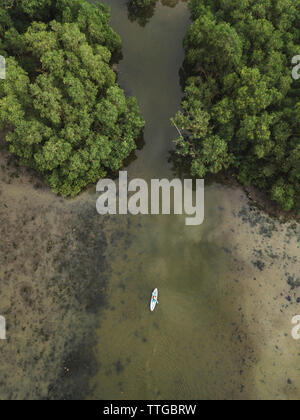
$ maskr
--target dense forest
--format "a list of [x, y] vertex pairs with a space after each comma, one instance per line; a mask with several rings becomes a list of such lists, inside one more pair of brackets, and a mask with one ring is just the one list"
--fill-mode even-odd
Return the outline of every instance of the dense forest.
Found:
[[189, 163], [190, 171], [194, 176], [203, 177], [210, 173], [215, 174], [228, 167], [236, 173], [240, 182], [257, 186], [268, 193], [272, 199], [280, 203], [283, 209], [300, 211], [300, 82], [292, 78], [292, 58], [300, 53], [300, 0], [190, 0], [190, 7], [193, 21], [184, 41], [186, 56], [184, 65], [185, 79], [185, 94], [182, 103], [182, 110], [176, 116], [174, 123], [182, 134], [177, 141], [178, 153]]
[[[300, 101], [300, 81], [292, 78], [292, 58], [300, 54], [300, 0], [190, 0], [192, 23], [184, 41], [186, 56], [184, 66], [184, 81], [185, 91], [181, 110], [173, 121], [181, 133], [177, 142], [177, 153], [189, 164], [191, 175], [201, 177], [230, 169], [236, 173], [240, 182], [257, 186], [265, 191], [285, 209], [300, 212]], [[95, 182], [109, 171], [117, 171], [133, 150], [144, 126], [135, 98], [126, 98], [123, 91], [118, 87], [112, 66], [121, 51], [121, 40], [109, 25], [109, 9], [100, 3], [91, 4], [83, 0], [3, 0], [0, 9], [0, 54], [6, 58], [6, 80], [0, 82], [0, 130], [5, 132], [11, 151], [25, 164], [41, 172], [54, 191], [65, 196], [78, 194], [87, 184]], [[127, 0], [129, 18], [144, 26], [154, 14], [157, 0]], [[181, 0], [162, 0], [162, 4], [174, 6]]]
[[12, 152], [19, 157], [21, 162], [39, 171], [49, 183], [53, 191], [64, 196], [76, 195], [88, 184], [97, 181], [106, 174], [108, 170], [115, 171], [121, 167], [123, 162], [136, 147], [136, 141], [144, 126], [135, 98], [125, 98], [123, 91], [118, 87], [112, 65], [121, 48], [121, 39], [112, 29], [109, 23], [110, 17], [108, 8], [100, 3], [93, 5], [83, 0], [3, 0], [0, 7], [0, 54], [6, 58], [6, 80], [0, 82], [0, 130], [5, 132]]

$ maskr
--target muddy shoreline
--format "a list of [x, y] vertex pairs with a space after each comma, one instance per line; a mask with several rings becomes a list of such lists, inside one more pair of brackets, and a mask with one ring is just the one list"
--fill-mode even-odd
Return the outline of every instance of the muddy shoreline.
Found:
[[1, 371], [0, 400], [25, 399], [84, 399], [89, 391], [89, 381], [97, 367], [97, 362], [93, 354], [94, 339], [93, 331], [99, 324], [99, 317], [102, 309], [106, 307], [106, 293], [108, 270], [104, 254], [106, 246], [105, 219], [102, 225], [95, 219], [96, 213], [93, 205], [81, 200], [65, 200], [52, 194], [33, 171], [20, 167], [12, 156], [2, 148], [0, 156], [0, 203], [1, 233], [0, 258], [0, 314], [6, 317], [7, 327], [7, 340], [0, 342]]
[[226, 185], [231, 186], [236, 188], [240, 188], [246, 193], [249, 200], [249, 205], [253, 205], [270, 216], [271, 217], [283, 222], [292, 222], [294, 221], [298, 223], [300, 220], [300, 215], [297, 215], [296, 211], [287, 211], [283, 210], [277, 202], [273, 201], [267, 193], [254, 186], [245, 186], [241, 184], [238, 180], [236, 176], [233, 172], [227, 172], [215, 177], [215, 180], [220, 182]]

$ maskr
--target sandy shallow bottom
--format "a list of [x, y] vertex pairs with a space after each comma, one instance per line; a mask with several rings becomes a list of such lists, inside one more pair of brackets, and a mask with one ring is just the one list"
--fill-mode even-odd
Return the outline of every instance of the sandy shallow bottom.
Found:
[[[0, 315], [6, 316], [8, 340], [0, 342], [0, 399], [122, 398], [179, 399], [300, 399], [300, 342], [291, 339], [292, 317], [299, 314], [299, 224], [274, 221], [262, 212], [249, 205], [245, 193], [216, 184], [206, 188], [206, 224], [196, 229], [185, 229], [183, 218], [162, 217], [105, 219], [96, 214], [94, 191], [85, 193], [75, 200], [64, 200], [56, 197], [29, 171], [8, 164], [7, 155], [1, 151], [0, 198], [1, 233], [0, 254]], [[161, 302], [153, 317], [149, 317], [148, 298], [154, 284], [160, 288]]]
[[240, 391], [242, 396], [251, 399], [300, 399], [300, 370], [299, 366], [300, 346], [291, 336], [292, 318], [299, 313], [299, 267], [299, 253], [300, 235], [299, 224], [276, 222], [254, 207], [249, 206], [245, 196], [238, 190], [231, 194], [223, 194], [224, 210], [221, 215], [219, 225], [224, 227], [224, 230], [210, 233], [211, 240], [223, 244], [225, 251], [232, 255], [232, 271], [224, 294], [230, 296], [234, 315], [230, 346], [233, 353], [240, 354], [237, 363], [240, 367], [241, 385]]
[[[284, 224], [273, 220], [259, 210], [250, 206], [244, 193], [239, 189], [227, 188], [216, 184], [206, 188], [206, 219], [204, 225], [198, 228], [185, 228], [183, 218], [158, 217], [155, 224], [151, 219], [140, 218], [139, 227], [140, 231], [131, 245], [122, 251], [116, 247], [110, 249], [109, 263], [112, 271], [108, 291], [108, 308], [104, 311], [98, 331], [97, 358], [101, 365], [98, 373], [92, 380], [94, 390], [90, 398], [144, 399], [299, 399], [300, 375], [299, 365], [300, 343], [291, 337], [292, 317], [299, 312], [299, 225], [291, 223]], [[160, 289], [160, 304], [154, 314], [149, 314], [148, 303], [151, 291], [156, 286]]]

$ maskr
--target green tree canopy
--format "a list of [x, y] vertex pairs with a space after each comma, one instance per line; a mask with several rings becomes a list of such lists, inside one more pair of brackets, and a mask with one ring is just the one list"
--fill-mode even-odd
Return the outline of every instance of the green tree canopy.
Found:
[[186, 57], [184, 67], [187, 77], [185, 83], [185, 94], [182, 104], [182, 110], [176, 115], [175, 123], [183, 134], [177, 142], [179, 154], [189, 161], [191, 174], [203, 177], [208, 173], [216, 173], [225, 168], [233, 168], [238, 175], [240, 181], [245, 184], [253, 184], [269, 192], [272, 198], [280, 203], [285, 210], [295, 209], [300, 213], [300, 89], [299, 82], [292, 79], [292, 57], [300, 54], [300, 0], [191, 0], [190, 5], [193, 21], [189, 29], [184, 42]]
[[[124, 92], [117, 86], [115, 72], [111, 69], [112, 56], [120, 50], [121, 44], [119, 36], [109, 27], [109, 13], [107, 8], [100, 4], [96, 7], [83, 0], [39, 0], [13, 1], [7, 0], [0, 9], [1, 31], [1, 51], [6, 58], [6, 80], [0, 83], [0, 129], [9, 131], [6, 138], [10, 145], [10, 151], [20, 157], [21, 162], [34, 168], [43, 174], [54, 191], [65, 196], [78, 194], [82, 188], [106, 175], [107, 170], [117, 171], [123, 162], [136, 147], [135, 141], [139, 136], [144, 125], [135, 98], [125, 98]], [[23, 25], [18, 24], [24, 16]]]

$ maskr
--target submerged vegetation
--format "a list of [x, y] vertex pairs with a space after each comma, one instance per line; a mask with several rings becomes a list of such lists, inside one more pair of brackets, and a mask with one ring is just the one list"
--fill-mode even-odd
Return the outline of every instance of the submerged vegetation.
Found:
[[105, 176], [108, 170], [117, 171], [125, 160], [136, 147], [136, 141], [144, 126], [135, 98], [125, 98], [124, 92], [116, 84], [116, 75], [111, 66], [121, 47], [120, 37], [110, 28], [108, 8], [100, 3], [93, 5], [83, 0], [5, 0], [0, 8], [0, 54], [6, 58], [6, 81], [0, 84], [0, 129], [7, 132], [6, 138], [10, 146], [10, 151], [19, 157], [21, 162], [39, 171], [49, 183], [52, 190], [65, 196], [76, 195], [88, 184], [96, 181]]
[[176, 116], [174, 123], [182, 134], [177, 141], [178, 154], [188, 161], [192, 175], [203, 177], [211, 173], [215, 174], [230, 167], [236, 172], [240, 181], [246, 185], [252, 184], [268, 192], [273, 200], [279, 202], [283, 209], [300, 211], [300, 104], [299, 100], [300, 84], [292, 78], [292, 57], [300, 54], [300, 0], [238, 0], [190, 0], [190, 6], [193, 20], [184, 42], [186, 57], [184, 65], [185, 77], [185, 94], [182, 104], [182, 110]]

